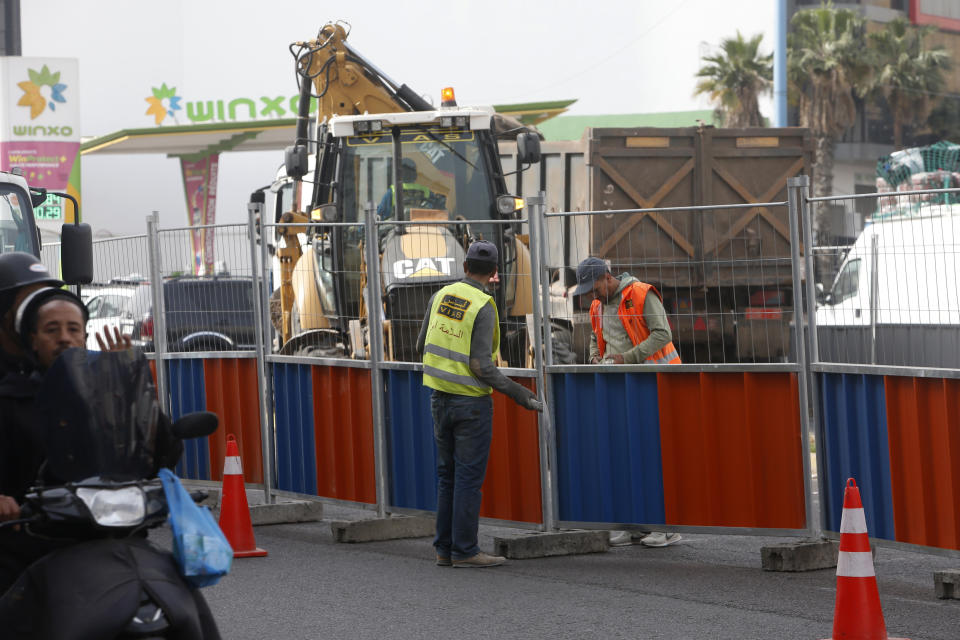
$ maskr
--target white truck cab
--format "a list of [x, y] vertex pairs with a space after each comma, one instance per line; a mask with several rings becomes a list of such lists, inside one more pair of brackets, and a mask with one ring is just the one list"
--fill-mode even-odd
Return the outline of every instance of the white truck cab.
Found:
[[823, 362], [847, 362], [901, 366], [950, 367], [960, 366], [960, 215], [960, 204], [946, 205], [925, 205], [910, 215], [895, 216], [867, 225], [846, 256], [830, 290], [816, 311], [820, 356]]

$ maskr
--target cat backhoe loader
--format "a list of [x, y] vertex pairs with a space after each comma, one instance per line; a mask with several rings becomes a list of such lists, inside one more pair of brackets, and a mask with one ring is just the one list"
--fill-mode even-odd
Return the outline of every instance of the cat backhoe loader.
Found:
[[[392, 360], [416, 360], [415, 341], [430, 296], [442, 286], [461, 279], [466, 247], [475, 239], [492, 240], [500, 250], [500, 281], [493, 287], [501, 322], [501, 357], [511, 366], [525, 366], [528, 352], [526, 318], [532, 311], [531, 264], [519, 220], [524, 201], [508, 194], [496, 140], [517, 139], [520, 168], [540, 161], [540, 135], [488, 107], [457, 107], [452, 89], [444, 89], [440, 107], [434, 107], [406, 86], [396, 83], [346, 43], [348, 32], [340, 22], [325, 24], [315, 39], [291, 44], [301, 91], [295, 144], [286, 150], [284, 172], [269, 190], [275, 194], [272, 218], [279, 223], [275, 254], [279, 263], [279, 313], [273, 314], [283, 354], [366, 358], [370, 328], [385, 331], [385, 354]], [[366, 284], [365, 246], [369, 242], [378, 242], [382, 311], [366, 310], [363, 292]], [[365, 237], [363, 226], [369, 202], [377, 207], [379, 219], [393, 223], [425, 221], [424, 225], [382, 225], [377, 238]]]

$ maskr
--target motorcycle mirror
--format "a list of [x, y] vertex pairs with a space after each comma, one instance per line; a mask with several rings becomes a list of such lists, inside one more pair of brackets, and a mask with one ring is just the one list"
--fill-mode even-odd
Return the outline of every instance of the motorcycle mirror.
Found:
[[183, 415], [173, 423], [172, 430], [174, 435], [182, 439], [188, 439], [208, 436], [215, 432], [218, 426], [219, 420], [217, 414], [210, 412], [204, 411], [190, 413]]

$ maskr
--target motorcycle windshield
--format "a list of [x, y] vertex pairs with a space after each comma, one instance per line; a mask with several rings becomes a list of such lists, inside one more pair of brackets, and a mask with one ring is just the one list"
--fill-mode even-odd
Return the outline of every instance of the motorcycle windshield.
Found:
[[155, 388], [148, 363], [140, 350], [98, 352], [75, 347], [62, 353], [45, 375], [38, 394], [38, 404], [41, 417], [41, 430], [47, 450], [47, 475], [63, 482], [76, 481], [95, 476], [121, 480], [149, 477], [155, 468], [156, 437], [159, 412]]

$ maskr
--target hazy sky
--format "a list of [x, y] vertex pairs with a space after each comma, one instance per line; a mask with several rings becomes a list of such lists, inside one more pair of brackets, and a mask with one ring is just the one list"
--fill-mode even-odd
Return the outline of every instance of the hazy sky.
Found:
[[[577, 98], [569, 114], [585, 115], [692, 110], [711, 106], [704, 97], [692, 97], [700, 57], [739, 29], [745, 35], [764, 33], [764, 51], [773, 50], [775, 0], [657, 0], [596, 0], [592, 1], [536, 0], [475, 2], [370, 0], [328, 8], [301, 0], [165, 0], [28, 0], [21, 3], [23, 55], [79, 58], [83, 136], [101, 136], [123, 128], [153, 127], [145, 99], [164, 82], [188, 101], [296, 94], [290, 41], [311, 39], [324, 22], [340, 19], [352, 25], [349, 43], [391, 77], [438, 101], [441, 87], [455, 86], [459, 104], [528, 102]], [[139, 156], [86, 156], [82, 166], [84, 216], [95, 228], [116, 234], [143, 233], [145, 214], [159, 209], [163, 227], [186, 225], [186, 210], [178, 162], [159, 154]], [[249, 192], [269, 182], [282, 160], [282, 151], [223, 154], [221, 162], [218, 198], [218, 222], [244, 222]], [[771, 101], [761, 102], [762, 113], [772, 118]]]

